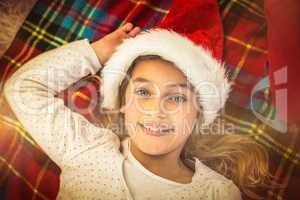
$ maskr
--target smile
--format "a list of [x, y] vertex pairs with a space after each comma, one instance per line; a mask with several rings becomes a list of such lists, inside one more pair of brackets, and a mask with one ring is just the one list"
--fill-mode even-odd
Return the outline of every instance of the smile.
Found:
[[144, 132], [148, 135], [155, 136], [160, 137], [158, 136], [162, 136], [172, 133], [174, 130], [174, 128], [170, 128], [158, 127], [147, 126], [147, 127], [140, 123], [137, 124], [144, 130]]

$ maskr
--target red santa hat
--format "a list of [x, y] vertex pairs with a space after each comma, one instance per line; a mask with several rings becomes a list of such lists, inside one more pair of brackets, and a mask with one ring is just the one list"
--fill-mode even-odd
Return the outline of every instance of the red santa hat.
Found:
[[221, 62], [224, 35], [218, 6], [215, 0], [193, 0], [188, 2], [180, 0], [175, 0], [166, 18], [154, 28], [143, 32], [133, 38], [126, 39], [118, 48], [106, 64], [101, 73], [102, 81], [101, 89], [102, 99], [101, 108], [112, 109], [118, 109], [119, 103], [119, 86], [125, 77], [130, 66], [137, 57], [143, 55], [159, 55], [164, 59], [173, 62], [186, 76], [188, 80], [195, 88], [199, 96], [199, 104], [201, 105], [205, 124], [208, 125], [215, 119], [218, 113], [227, 100], [230, 89], [230, 84], [227, 78], [224, 66]]

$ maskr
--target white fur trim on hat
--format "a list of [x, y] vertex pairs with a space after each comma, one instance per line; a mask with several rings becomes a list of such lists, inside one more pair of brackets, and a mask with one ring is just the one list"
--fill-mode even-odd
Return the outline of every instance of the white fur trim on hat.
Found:
[[134, 60], [141, 55], [158, 55], [165, 59], [174, 63], [187, 77], [189, 82], [195, 87], [199, 94], [199, 102], [203, 110], [204, 124], [209, 125], [216, 117], [218, 112], [224, 105], [228, 97], [231, 85], [227, 79], [224, 67], [220, 62], [213, 58], [209, 50], [204, 49], [203, 47], [196, 44], [187, 38], [182, 36], [176, 32], [164, 29], [154, 29], [140, 33], [134, 38], [127, 39], [118, 47], [116, 51], [108, 61], [103, 69], [101, 73], [102, 81], [101, 89], [102, 101], [101, 108], [116, 109], [119, 104], [118, 95], [120, 84], [125, 77], [128, 69]]

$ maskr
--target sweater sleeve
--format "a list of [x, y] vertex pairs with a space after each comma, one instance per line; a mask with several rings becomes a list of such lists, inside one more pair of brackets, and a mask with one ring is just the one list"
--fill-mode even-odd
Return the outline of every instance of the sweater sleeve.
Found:
[[55, 95], [85, 76], [96, 73], [102, 67], [94, 51], [87, 40], [84, 40], [76, 41], [53, 50], [44, 53], [31, 60], [14, 73], [10, 79], [6, 82], [4, 90], [5, 96], [11, 108], [22, 125], [32, 136], [49, 157], [61, 167], [68, 164], [69, 160], [86, 150], [95, 147], [115, 148], [119, 146], [119, 141], [116, 136], [108, 129], [96, 127], [88, 121], [81, 115], [72, 111], [64, 105], [64, 101]]

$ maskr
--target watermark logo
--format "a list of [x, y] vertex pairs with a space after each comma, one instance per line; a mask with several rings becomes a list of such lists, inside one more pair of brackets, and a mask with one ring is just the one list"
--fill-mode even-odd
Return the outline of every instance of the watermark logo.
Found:
[[[273, 98], [275, 98], [276, 105], [275, 106], [275, 111], [276, 111], [274, 119], [270, 119], [270, 118], [264, 116], [256, 111], [254, 107], [254, 96], [257, 92], [265, 89], [270, 87], [270, 81], [269, 77], [265, 77], [262, 79], [256, 84], [251, 93], [250, 106], [252, 111], [257, 118], [269, 126], [278, 131], [284, 133], [286, 133], [288, 128], [287, 125], [287, 88], [283, 88], [279, 89], [276, 90], [274, 95]], [[277, 85], [286, 84], [287, 82], [287, 67], [284, 67], [274, 72], [274, 84]]]

